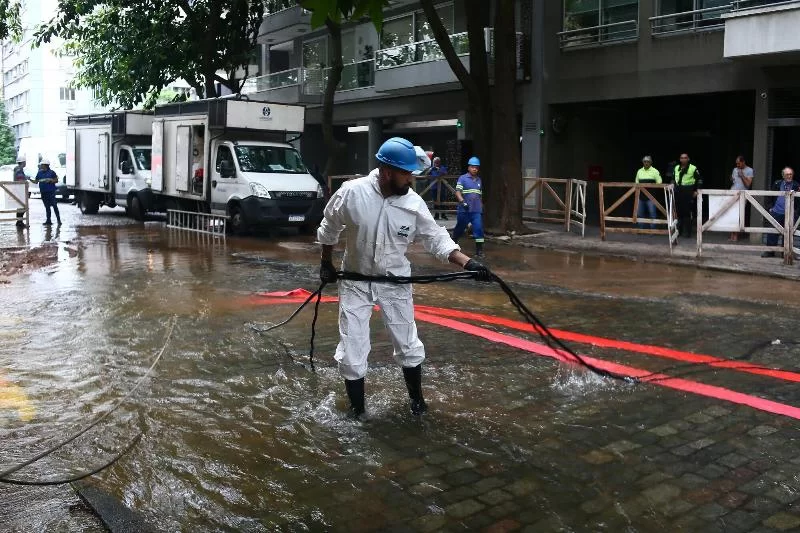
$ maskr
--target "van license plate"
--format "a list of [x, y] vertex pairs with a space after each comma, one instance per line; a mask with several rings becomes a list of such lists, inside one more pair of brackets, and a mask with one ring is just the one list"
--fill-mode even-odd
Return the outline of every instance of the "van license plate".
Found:
[[293, 216], [289, 216], [288, 219], [289, 222], [302, 222], [306, 219], [304, 215], [295, 215]]

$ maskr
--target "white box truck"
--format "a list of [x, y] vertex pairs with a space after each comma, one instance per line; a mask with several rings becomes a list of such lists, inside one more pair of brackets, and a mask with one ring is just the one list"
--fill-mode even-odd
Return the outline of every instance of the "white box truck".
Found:
[[146, 198], [151, 194], [149, 189], [151, 157], [152, 111], [122, 111], [89, 115], [76, 115], [68, 117], [67, 136], [67, 184], [74, 193], [82, 212], [88, 214], [95, 214], [101, 205], [125, 207], [128, 214], [138, 219], [144, 218]]
[[241, 233], [251, 228], [297, 226], [306, 231], [315, 229], [321, 220], [325, 201], [323, 188], [310, 174], [297, 151], [287, 140], [290, 135], [300, 136], [304, 128], [305, 110], [303, 106], [277, 104], [227, 97], [167, 104], [156, 107], [152, 130], [153, 163], [152, 174], [153, 203], [147, 209], [174, 209], [203, 212], [229, 216], [228, 226], [232, 232]]

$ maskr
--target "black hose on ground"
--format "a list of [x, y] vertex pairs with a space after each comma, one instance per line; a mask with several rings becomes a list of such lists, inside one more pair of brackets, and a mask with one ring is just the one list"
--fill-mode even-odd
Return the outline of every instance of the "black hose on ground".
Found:
[[[499, 276], [492, 274], [492, 282], [497, 283], [507, 296], [512, 304], [550, 348], [562, 355], [568, 355], [573, 362], [601, 376], [632, 383], [640, 382], [637, 378], [609, 371], [598, 367], [583, 358], [555, 336], [543, 322], [537, 317]], [[355, 281], [401, 284], [425, 284], [463, 280], [477, 280], [479, 273], [472, 271], [463, 271], [443, 274], [415, 276], [374, 276], [351, 272], [339, 271], [336, 279]], [[314, 344], [316, 324], [321, 295], [326, 283], [322, 283], [318, 289], [309, 295], [307, 299], [283, 322], [261, 329], [251, 326], [256, 331], [263, 334], [287, 324], [302, 311], [302, 309], [316, 297], [316, 301], [311, 330], [311, 343], [309, 355], [311, 369], [314, 370]]]

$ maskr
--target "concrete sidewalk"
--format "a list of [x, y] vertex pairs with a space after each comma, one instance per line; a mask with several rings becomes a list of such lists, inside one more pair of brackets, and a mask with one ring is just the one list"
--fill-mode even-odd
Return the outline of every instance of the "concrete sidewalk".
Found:
[[[563, 230], [563, 225], [555, 224], [529, 223], [529, 227], [539, 232], [533, 235], [509, 238], [505, 237], [487, 237], [487, 241], [492, 242], [495, 246], [504, 244], [561, 251], [569, 251], [625, 258], [636, 261], [645, 261], [713, 270], [782, 278], [792, 280], [800, 280], [800, 260], [794, 266], [785, 266], [781, 257], [767, 258], [760, 258], [760, 252], [744, 251], [704, 251], [702, 257], [698, 258], [694, 233], [691, 239], [680, 239], [670, 255], [668, 241], [666, 235], [638, 235], [618, 233], [608, 234], [605, 242], [600, 239], [599, 227], [586, 226], [585, 238], [575, 232], [568, 233]], [[711, 233], [704, 236], [704, 241], [718, 244], [727, 243], [729, 233]], [[742, 245], [750, 241], [740, 241]]]

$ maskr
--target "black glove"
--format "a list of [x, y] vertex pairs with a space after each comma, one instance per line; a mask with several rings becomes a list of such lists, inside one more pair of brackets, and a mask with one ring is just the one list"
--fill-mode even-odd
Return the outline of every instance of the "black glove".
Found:
[[322, 260], [320, 268], [320, 280], [324, 283], [337, 283], [337, 272], [332, 262], [326, 260]]
[[494, 275], [489, 269], [489, 268], [474, 259], [470, 259], [464, 266], [464, 270], [469, 271], [477, 272], [476, 280], [484, 282], [492, 282], [494, 279]]
[[461, 205], [464, 209], [469, 210], [469, 204], [465, 201], [461, 203]]

